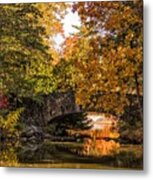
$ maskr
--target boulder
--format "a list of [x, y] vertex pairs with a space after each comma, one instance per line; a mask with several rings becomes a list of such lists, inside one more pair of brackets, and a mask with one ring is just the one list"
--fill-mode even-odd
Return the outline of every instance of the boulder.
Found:
[[35, 142], [39, 141], [44, 139], [44, 134], [41, 128], [42, 127], [36, 127], [38, 126], [30, 125], [32, 126], [27, 126], [25, 127], [23, 133], [22, 131], [21, 140], [23, 139], [25, 142], [25, 140]]

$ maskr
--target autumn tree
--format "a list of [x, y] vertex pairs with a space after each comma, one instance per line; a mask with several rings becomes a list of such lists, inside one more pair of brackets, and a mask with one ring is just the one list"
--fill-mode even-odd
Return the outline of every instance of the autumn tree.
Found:
[[[93, 109], [114, 114], [122, 118], [126, 108], [129, 108], [132, 100], [128, 98], [133, 96], [131, 110], [135, 107], [138, 114], [134, 113], [137, 121], [141, 121], [141, 128], [142, 126], [142, 119], [143, 115], [142, 108], [143, 84], [143, 7], [143, 3], [139, 0], [133, 1], [103, 2], [78, 2], [73, 4], [73, 11], [78, 12], [81, 20], [81, 27], [79, 28], [79, 32], [66, 39], [65, 43], [64, 56], [72, 60], [76, 69], [74, 75], [77, 98], [78, 103], [82, 104], [85, 108], [89, 110]], [[135, 118], [132, 118], [134, 122]]]
[[37, 3], [25, 4], [19, 3], [17, 4], [4, 4], [0, 5], [0, 97], [0, 133], [6, 131], [5, 135], [6, 134], [12, 133], [16, 125], [20, 115], [21, 111], [17, 107], [16, 102], [21, 101], [25, 98], [31, 98], [38, 101], [42, 94], [46, 94], [51, 93], [57, 89], [57, 82], [53, 74], [53, 65], [55, 60], [56, 62], [57, 54], [56, 50], [54, 47], [54, 37], [59, 33], [63, 33], [61, 19], [64, 15], [66, 6], [65, 3]]
[[[82, 25], [80, 29], [80, 32], [71, 37], [71, 47], [69, 51], [69, 44], [65, 50], [65, 56], [70, 57], [74, 62], [78, 71], [83, 73], [76, 73], [78, 77], [76, 83], [80, 90], [84, 90], [80, 94], [84, 91], [83, 98], [85, 93], [87, 97], [85, 99], [91, 102], [91, 98], [96, 99], [97, 96], [99, 101], [95, 104], [102, 106], [106, 111], [112, 109], [115, 113], [120, 114], [128, 103], [126, 95], [129, 94], [136, 94], [141, 116], [142, 118], [142, 105], [139, 97], [142, 96], [142, 47], [142, 25], [143, 21], [142, 12], [142, 1], [131, 1], [129, 2], [89, 2], [81, 3], [83, 2], [74, 3], [73, 10], [78, 12], [81, 19]], [[103, 93], [103, 97], [99, 95]], [[65, 44], [69, 42], [66, 41]]]
[[1, 40], [0, 49], [0, 60], [1, 64], [0, 71], [0, 90], [5, 94], [14, 94], [19, 97], [33, 97], [38, 95], [42, 93], [48, 93], [54, 91], [56, 88], [56, 83], [52, 72], [53, 66], [53, 62], [56, 54], [57, 54], [55, 49], [53, 49], [53, 37], [58, 33], [62, 33], [62, 26], [60, 21], [60, 17], [64, 15], [64, 10], [65, 6], [64, 3], [59, 4], [55, 3], [51, 3], [47, 4], [43, 3], [37, 4], [22, 4], [0, 5], [0, 27], [0, 42]]

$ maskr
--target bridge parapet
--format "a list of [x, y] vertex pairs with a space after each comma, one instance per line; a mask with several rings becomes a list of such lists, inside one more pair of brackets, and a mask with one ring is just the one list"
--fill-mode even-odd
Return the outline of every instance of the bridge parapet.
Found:
[[39, 106], [36, 102], [31, 102], [26, 104], [25, 112], [23, 117], [22, 119], [25, 124], [31, 125], [44, 126], [48, 124], [51, 120], [59, 116], [64, 116], [70, 114], [76, 113], [81, 111], [80, 107], [75, 103], [75, 96], [72, 90], [67, 92], [65, 92], [55, 93], [43, 96], [43, 101], [42, 105]]

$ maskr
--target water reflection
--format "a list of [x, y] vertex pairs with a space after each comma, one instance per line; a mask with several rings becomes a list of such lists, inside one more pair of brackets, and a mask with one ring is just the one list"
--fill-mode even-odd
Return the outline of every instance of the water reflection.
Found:
[[18, 152], [18, 159], [20, 163], [47, 163], [45, 162], [52, 163], [59, 162], [58, 153], [59, 153], [58, 146], [55, 144], [46, 143], [42, 143], [38, 145], [36, 144], [25, 144]]
[[[135, 156], [133, 153], [124, 151], [125, 152], [118, 152], [116, 155], [113, 151], [107, 151], [112, 153], [106, 155], [102, 149], [104, 148], [109, 150], [111, 149], [107, 147], [107, 143], [108, 143], [110, 147], [110, 142], [98, 142], [98, 146], [93, 150], [93, 149], [88, 153], [83, 153], [87, 142], [86, 143], [68, 142], [55, 142], [47, 141], [40, 144], [26, 143], [24, 144], [20, 142], [15, 142], [17, 143], [13, 144], [9, 142], [0, 144], [0, 165], [3, 166], [27, 167], [53, 167], [62, 168], [60, 167], [69, 168], [97, 168], [101, 169], [108, 168], [108, 169], [121, 167], [130, 168], [135, 168], [142, 169], [142, 156]], [[141, 147], [138, 154], [138, 150], [135, 150], [137, 155], [143, 152]], [[104, 153], [103, 156], [99, 156], [99, 151], [102, 151]], [[87, 143], [91, 145], [91, 141]], [[114, 147], [115, 144], [111, 142]], [[123, 147], [126, 148], [128, 147]]]
[[17, 156], [16, 149], [18, 146], [18, 144], [14, 144], [13, 142], [13, 144], [10, 142], [5, 143], [7, 142], [3, 143], [0, 143], [0, 166], [16, 166], [17, 168], [18, 164], [18, 160]]
[[85, 155], [100, 156], [104, 156], [116, 154], [119, 150], [120, 145], [119, 143], [114, 141], [115, 140], [111, 140], [107, 141], [102, 139], [94, 139], [96, 140], [90, 139], [86, 139], [84, 143], [82, 153]]

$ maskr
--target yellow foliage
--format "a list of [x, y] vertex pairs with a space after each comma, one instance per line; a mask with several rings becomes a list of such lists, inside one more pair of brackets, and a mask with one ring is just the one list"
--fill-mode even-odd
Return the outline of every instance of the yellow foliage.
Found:
[[3, 129], [5, 129], [9, 131], [10, 132], [14, 131], [14, 128], [16, 124], [19, 119], [20, 116], [24, 109], [25, 108], [20, 108], [16, 110], [11, 112], [5, 117], [4, 117], [0, 115], [0, 127]]
[[[123, 113], [124, 108], [128, 105], [126, 94], [136, 94], [136, 88], [140, 90], [142, 89], [142, 81], [137, 82], [139, 87], [136, 87], [135, 78], [136, 73], [141, 79], [142, 77], [143, 50], [142, 46], [143, 38], [143, 20], [142, 16], [143, 12], [143, 4], [141, 0], [138, 0], [125, 3], [121, 1], [113, 2], [92, 2], [74, 3], [73, 10], [79, 14], [82, 24], [80, 28], [80, 32], [70, 37], [70, 39], [65, 41], [64, 55], [66, 59], [71, 59], [74, 63], [77, 72], [75, 77], [77, 89], [76, 90], [76, 96], [77, 102], [85, 107], [87, 107], [94, 102], [94, 107], [96, 106], [97, 110], [101, 108], [109, 112], [110, 110], [119, 115]], [[98, 97], [94, 100], [91, 98], [99, 93], [97, 92], [102, 92], [104, 96]], [[142, 94], [141, 90], [140, 94]]]

